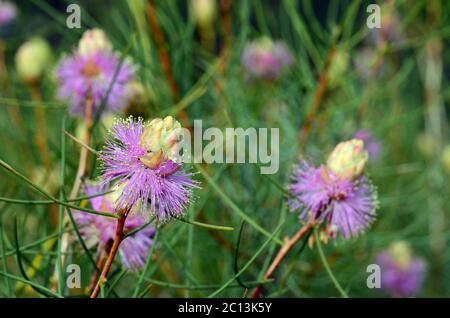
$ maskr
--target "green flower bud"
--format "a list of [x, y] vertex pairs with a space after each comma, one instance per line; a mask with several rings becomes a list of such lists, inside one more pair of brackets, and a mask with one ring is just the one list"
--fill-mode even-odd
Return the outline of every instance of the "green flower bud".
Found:
[[412, 252], [410, 247], [408, 243], [404, 241], [398, 241], [391, 243], [391, 244], [388, 250], [389, 253], [393, 258], [396, 264], [401, 268], [407, 268], [411, 261], [412, 257]]
[[357, 139], [353, 139], [348, 141], [342, 142], [338, 144], [330, 155], [327, 161], [327, 166], [332, 172], [336, 173], [339, 177], [344, 178], [349, 178], [353, 179], [361, 175], [364, 169], [366, 163], [368, 159], [368, 154], [364, 147], [364, 141]]
[[100, 50], [104, 50], [108, 51], [112, 50], [112, 46], [105, 34], [103, 30], [97, 29], [92, 29], [84, 32], [82, 37], [79, 42], [78, 48], [78, 52], [82, 55], [90, 55]]
[[21, 45], [18, 50], [15, 56], [16, 69], [20, 77], [25, 81], [29, 83], [33, 83], [40, 80], [45, 71], [49, 66], [52, 59], [52, 54], [51, 49], [46, 40], [40, 37], [34, 37]]
[[146, 165], [153, 168], [168, 159], [169, 159], [175, 162], [179, 162], [179, 148], [182, 135], [182, 128], [179, 122], [175, 120], [172, 116], [168, 116], [163, 119], [159, 118], [154, 119], [145, 127], [139, 143], [147, 150], [148, 154], [141, 158], [141, 161]]
[[205, 27], [211, 24], [213, 21], [216, 15], [216, 1], [214, 0], [192, 0], [192, 10], [194, 19], [199, 26]]

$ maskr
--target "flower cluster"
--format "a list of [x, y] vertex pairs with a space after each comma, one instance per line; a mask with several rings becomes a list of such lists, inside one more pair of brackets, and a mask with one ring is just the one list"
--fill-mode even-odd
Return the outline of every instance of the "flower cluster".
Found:
[[416, 295], [419, 291], [422, 285], [424, 279], [426, 266], [423, 260], [413, 256], [410, 246], [403, 241], [392, 242], [388, 249], [379, 253], [376, 258], [376, 263], [381, 267], [381, 289], [387, 293], [394, 297], [410, 297]]
[[289, 50], [284, 43], [278, 41], [274, 43], [271, 39], [264, 37], [251, 42], [244, 48], [241, 58], [241, 62], [252, 77], [259, 78], [266, 80], [277, 80], [281, 75], [283, 70], [292, 65], [293, 59]]
[[333, 237], [337, 234], [341, 234], [343, 238], [348, 239], [356, 236], [366, 230], [373, 221], [376, 215], [377, 201], [377, 196], [375, 188], [363, 174], [363, 169], [368, 157], [362, 141], [354, 139], [338, 145], [329, 157], [326, 165], [316, 167], [306, 161], [302, 161], [295, 171], [292, 178], [293, 182], [288, 188], [293, 196], [288, 202], [291, 210], [300, 210], [300, 217], [304, 220], [311, 218], [320, 223], [325, 222], [325, 234], [329, 237]]
[[121, 194], [115, 202], [116, 209], [126, 211], [136, 207], [143, 213], [157, 218], [159, 222], [166, 222], [173, 217], [177, 218], [183, 216], [192, 198], [192, 190], [198, 187], [198, 183], [191, 179], [192, 174], [184, 172], [175, 151], [179, 140], [177, 131], [182, 127], [170, 115], [164, 119], [156, 119], [146, 124], [140, 119], [136, 121], [131, 118], [124, 120], [119, 120], [112, 129], [111, 137], [108, 141], [105, 148], [100, 155], [100, 159], [103, 163], [103, 177], [105, 183], [116, 184], [122, 188]]
[[57, 77], [60, 83], [58, 94], [60, 98], [69, 100], [70, 104], [70, 112], [74, 115], [84, 116], [87, 99], [91, 99], [94, 114], [98, 110], [102, 102], [105, 100], [105, 111], [122, 111], [127, 104], [125, 91], [127, 85], [132, 79], [135, 71], [133, 65], [126, 59], [122, 60], [120, 55], [112, 50], [111, 45], [102, 30], [94, 29], [85, 32], [79, 43], [78, 47], [72, 55], [64, 57], [57, 70]]
[[[81, 234], [88, 248], [97, 247], [99, 253], [102, 251], [108, 252], [115, 237], [117, 223], [116, 219], [98, 215], [81, 212], [75, 212], [74, 218], [79, 228]], [[147, 259], [149, 249], [153, 243], [153, 238], [156, 232], [154, 227], [148, 225], [143, 228], [138, 230], [135, 234], [126, 237], [119, 247], [119, 252], [123, 265], [128, 269], [134, 271], [138, 270], [143, 267]], [[93, 209], [98, 211], [116, 213], [114, 206], [114, 202], [119, 193], [121, 189], [117, 189], [113, 192], [100, 196], [94, 196], [96, 195], [107, 192], [108, 188], [101, 185], [88, 185], [85, 189], [85, 194], [92, 197], [90, 203]], [[146, 221], [143, 216], [135, 214], [130, 214], [126, 220], [124, 228], [125, 233], [130, 232], [145, 225]]]

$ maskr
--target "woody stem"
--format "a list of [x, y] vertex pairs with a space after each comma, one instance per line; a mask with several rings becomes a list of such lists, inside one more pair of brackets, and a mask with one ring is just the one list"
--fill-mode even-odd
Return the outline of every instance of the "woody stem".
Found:
[[[80, 155], [78, 168], [75, 180], [70, 195], [71, 199], [75, 198], [78, 194], [80, 190], [83, 176], [86, 174], [87, 167], [87, 163], [88, 155], [89, 151], [87, 147], [81, 147], [80, 151]], [[92, 97], [88, 96], [86, 100], [86, 106], [84, 120], [85, 125], [86, 125], [84, 134], [82, 138], [83, 143], [89, 146], [90, 141], [91, 137], [91, 128], [93, 121], [93, 102]]]
[[[91, 293], [94, 289], [96, 285], [100, 275], [100, 270], [96, 270], [94, 273], [94, 274], [91, 279], [91, 281], [89, 285], [88, 292]], [[105, 250], [103, 250], [101, 251], [96, 264], [97, 269], [98, 269], [102, 268], [104, 263], [106, 259], [107, 253]]]
[[91, 298], [96, 298], [100, 292], [102, 284], [103, 285], [106, 283], [108, 274], [110, 270], [116, 255], [118, 251], [119, 247], [125, 236], [123, 231], [127, 215], [128, 215], [128, 210], [124, 213], [120, 213], [120, 217], [117, 221], [117, 226], [116, 231], [115, 238], [107, 259], [101, 273], [96, 285], [90, 297]]
[[[282, 262], [297, 243], [309, 233], [312, 229], [314, 224], [313, 219], [311, 219], [303, 226], [290, 238], [286, 238], [285, 242], [274, 259], [266, 272], [263, 277], [263, 280], [267, 280], [271, 278], [276, 270], [281, 264]], [[255, 289], [252, 295], [252, 298], [259, 298], [262, 291], [262, 285], [258, 285]]]

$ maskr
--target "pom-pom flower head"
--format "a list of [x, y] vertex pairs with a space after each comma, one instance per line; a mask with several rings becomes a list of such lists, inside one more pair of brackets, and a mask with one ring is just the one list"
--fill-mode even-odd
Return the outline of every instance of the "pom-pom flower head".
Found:
[[[301, 210], [300, 218], [306, 221], [312, 217], [316, 223], [325, 223], [326, 235], [333, 238], [335, 234], [340, 234], [343, 238], [348, 239], [357, 236], [366, 230], [376, 217], [375, 211], [377, 207], [377, 197], [376, 190], [367, 178], [361, 174], [362, 170], [361, 160], [365, 161], [363, 154], [361, 158], [360, 149], [350, 155], [345, 148], [342, 153], [342, 144], [335, 150], [329, 160], [333, 165], [333, 170], [328, 166], [323, 165], [318, 168], [303, 160], [295, 171], [289, 189], [293, 197], [289, 201], [289, 205], [292, 210]], [[342, 164], [343, 170], [338, 165], [338, 161]]]
[[112, 129], [111, 137], [100, 156], [104, 166], [103, 178], [105, 183], [116, 183], [123, 188], [121, 194], [115, 202], [116, 209], [127, 211], [135, 207], [141, 212], [151, 216], [155, 215], [160, 222], [166, 222], [173, 217], [177, 218], [184, 215], [192, 197], [192, 190], [198, 187], [198, 183], [191, 179], [192, 173], [184, 173], [179, 159], [175, 155], [173, 150], [176, 145], [176, 132], [182, 127], [170, 116], [163, 119], [156, 119], [147, 124], [140, 119], [135, 122], [132, 118], [118, 121]]
[[283, 42], [273, 42], [270, 38], [264, 37], [249, 43], [246, 47], [245, 47], [241, 57], [242, 63], [252, 77], [268, 80], [277, 80], [281, 75], [283, 70], [290, 66], [293, 62], [291, 54], [289, 50]]
[[[97, 246], [99, 253], [102, 251], [108, 252], [115, 237], [117, 223], [115, 219], [99, 215], [90, 214], [82, 212], [75, 212], [74, 218], [79, 227], [80, 232], [88, 247], [91, 248]], [[123, 240], [119, 248], [119, 252], [123, 265], [128, 269], [134, 271], [138, 270], [143, 267], [147, 259], [149, 249], [153, 243], [153, 238], [156, 232], [154, 227], [147, 225], [147, 226], [128, 237]], [[121, 189], [116, 189], [114, 192], [99, 196], [94, 197], [89, 200], [92, 208], [98, 211], [116, 213], [114, 208], [113, 203]], [[130, 232], [144, 225], [146, 221], [144, 217], [140, 215], [130, 215], [126, 220], [124, 228], [124, 232]], [[107, 188], [100, 185], [87, 185], [85, 191], [85, 195], [92, 196], [106, 192]]]
[[0, 26], [2, 26], [6, 25], [10, 23], [16, 18], [17, 14], [17, 9], [15, 5], [13, 3], [4, 1], [0, 1]]
[[405, 241], [398, 241], [392, 243], [387, 250], [380, 252], [376, 258], [376, 262], [381, 268], [381, 289], [394, 297], [411, 297], [418, 293], [422, 285], [424, 278], [426, 266], [423, 260], [413, 256], [410, 246]]
[[121, 60], [120, 55], [113, 51], [103, 32], [99, 30], [95, 30], [88, 34], [85, 34], [80, 42], [77, 50], [70, 56], [65, 57], [61, 62], [57, 71], [57, 77], [60, 83], [58, 94], [63, 99], [68, 99], [70, 102], [70, 112], [75, 115], [84, 116], [87, 99], [90, 98], [93, 106], [93, 112], [95, 113], [105, 98], [106, 107], [104, 111], [121, 111], [127, 106], [126, 93], [126, 86], [132, 79], [134, 72], [133, 66], [127, 59]]

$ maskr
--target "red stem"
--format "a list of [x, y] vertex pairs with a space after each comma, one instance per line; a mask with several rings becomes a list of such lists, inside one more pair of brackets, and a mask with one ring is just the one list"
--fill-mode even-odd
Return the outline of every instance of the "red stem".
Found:
[[118, 219], [117, 224], [116, 232], [114, 241], [107, 259], [103, 268], [99, 279], [90, 297], [91, 298], [96, 298], [100, 292], [101, 286], [105, 284], [107, 280], [107, 277], [119, 248], [120, 245], [124, 238], [124, 233], [123, 231], [127, 215], [128, 215], [128, 211], [120, 214], [120, 218]]
[[[264, 275], [264, 280], [267, 280], [271, 278], [276, 270], [281, 264], [284, 259], [293, 248], [312, 228], [314, 223], [311, 219], [294, 234], [291, 238], [287, 238], [273, 261]], [[262, 285], [258, 285], [255, 289], [252, 295], [252, 298], [259, 298], [262, 291]]]

